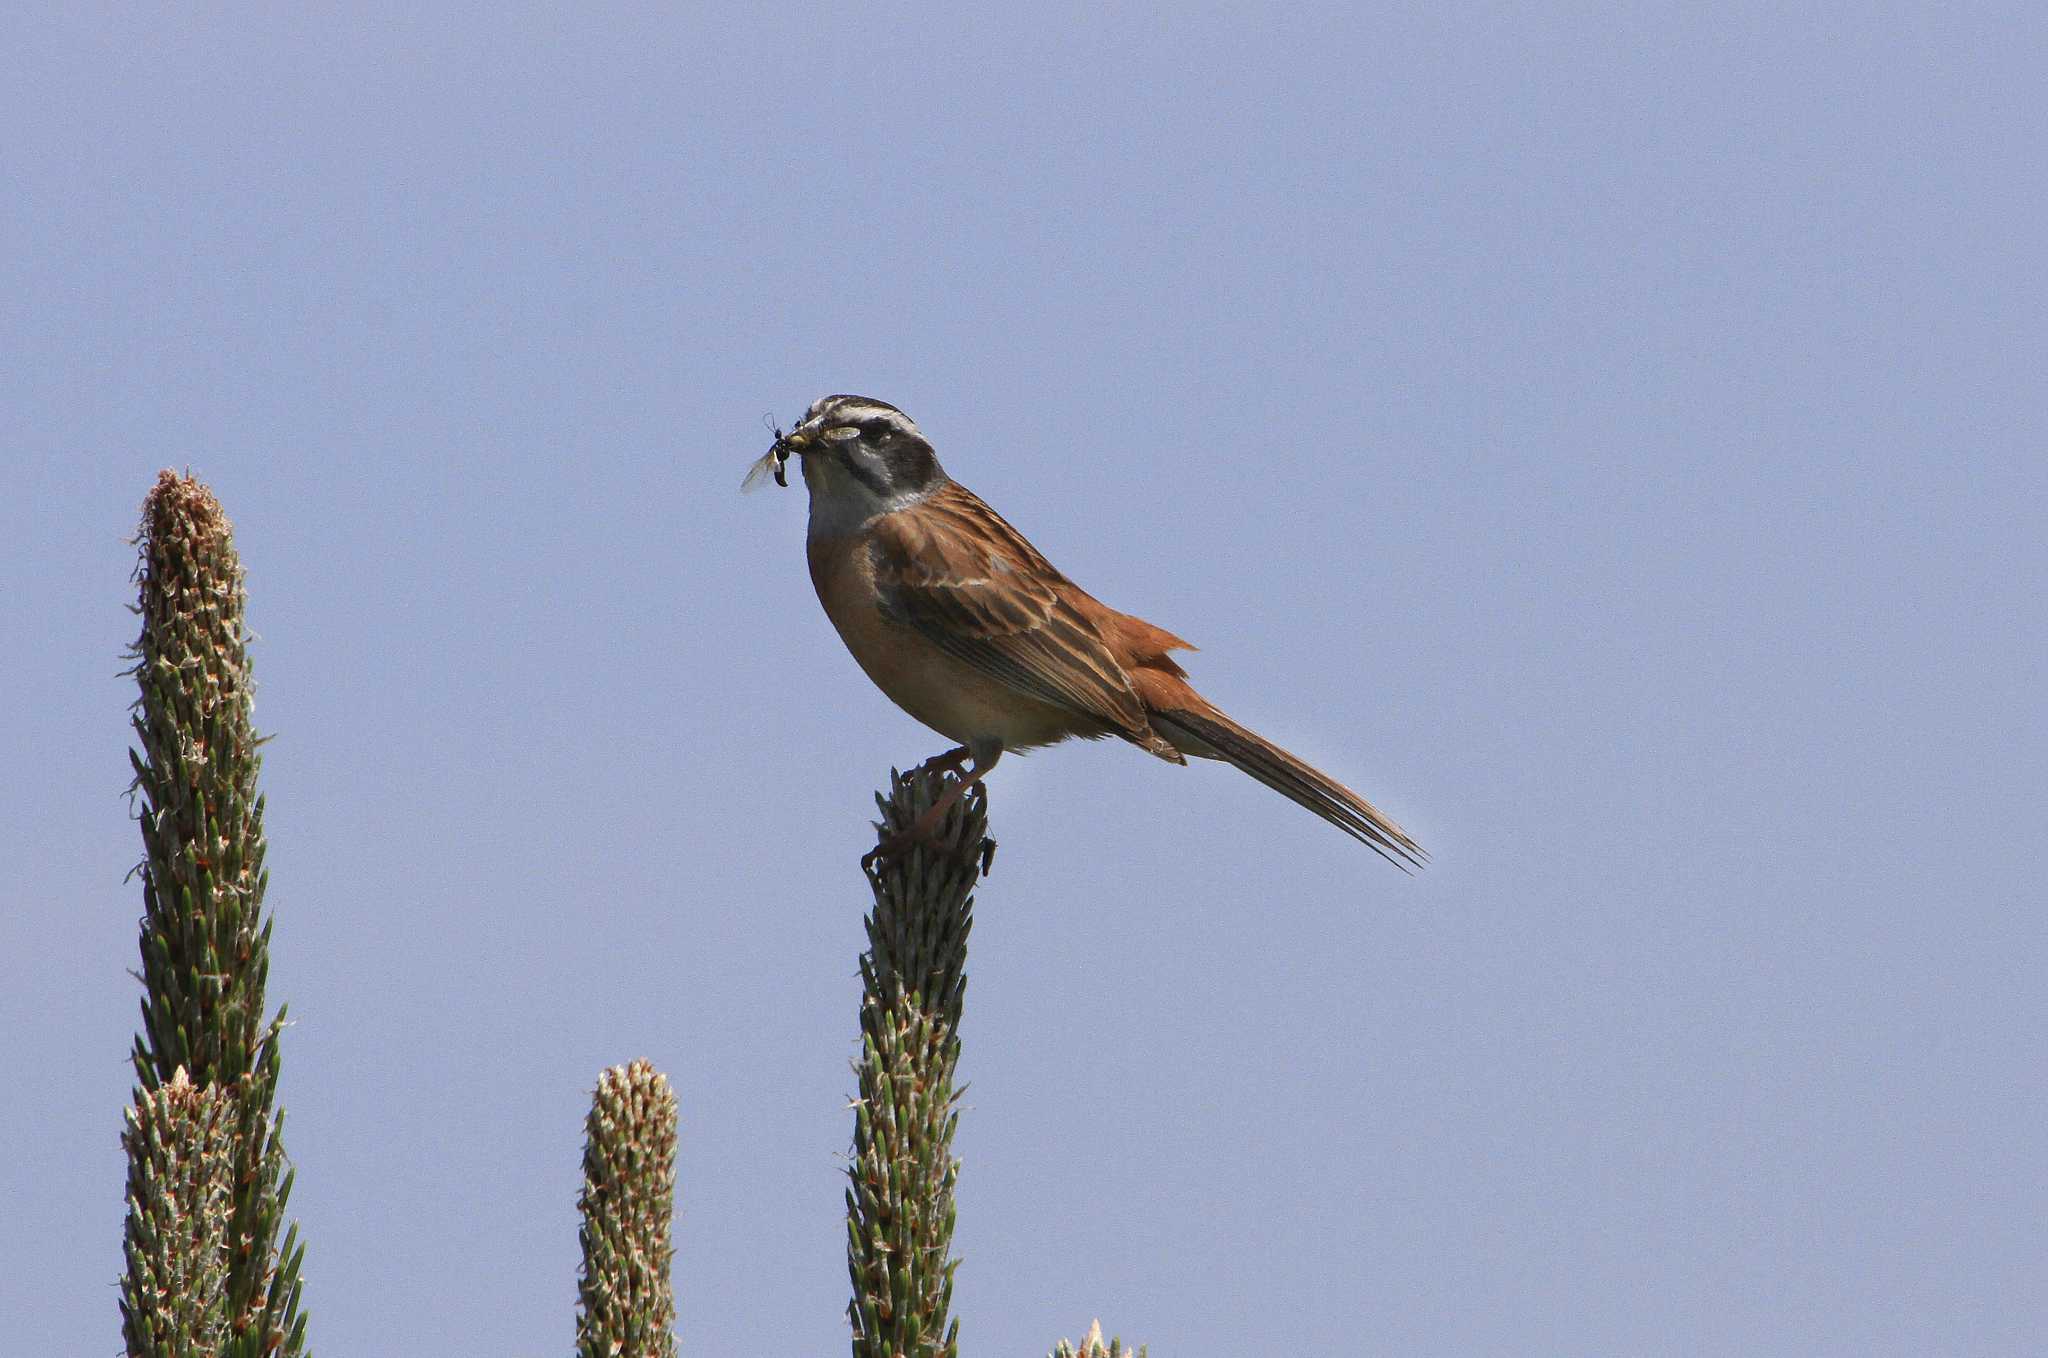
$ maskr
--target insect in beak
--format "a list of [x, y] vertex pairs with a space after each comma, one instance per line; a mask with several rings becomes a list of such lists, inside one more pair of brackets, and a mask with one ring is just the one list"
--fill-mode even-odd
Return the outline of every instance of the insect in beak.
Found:
[[786, 465], [792, 451], [788, 440], [778, 426], [774, 431], [774, 441], [767, 453], [751, 465], [742, 483], [742, 492], [751, 491], [757, 488], [767, 476], [771, 475], [778, 486], [786, 488], [788, 484], [786, 477]]

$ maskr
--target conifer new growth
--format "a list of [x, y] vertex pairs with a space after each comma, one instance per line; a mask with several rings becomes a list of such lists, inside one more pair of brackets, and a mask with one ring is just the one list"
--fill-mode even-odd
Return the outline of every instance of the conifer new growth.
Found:
[[[131, 1229], [180, 1209], [164, 1197], [179, 1181], [142, 1163], [168, 1135], [200, 1137], [169, 1156], [197, 1163], [224, 1154], [228, 1162], [226, 1217], [220, 1236], [225, 1337], [215, 1351], [252, 1358], [303, 1358], [297, 1229], [278, 1237], [291, 1183], [281, 1139], [282, 1113], [273, 1114], [284, 1013], [264, 1016], [270, 923], [261, 916], [265, 889], [263, 803], [256, 786], [261, 759], [252, 722], [243, 576], [228, 520], [210, 489], [165, 470], [143, 505], [137, 578], [142, 629], [132, 653], [139, 692], [133, 723], [139, 747], [130, 754], [144, 847], [141, 929], [142, 1026], [131, 1053], [139, 1088], [130, 1118]], [[151, 1101], [179, 1081], [227, 1104], [206, 1117], [179, 1112], [196, 1094]], [[123, 1295], [144, 1298], [158, 1283], [132, 1252]], [[226, 1147], [207, 1148], [216, 1117], [225, 1124]]]
[[[956, 804], [926, 843], [868, 869], [874, 907], [865, 921], [869, 947], [859, 963], [864, 984], [854, 1139], [847, 1194], [849, 1271], [854, 1295], [849, 1306], [855, 1358], [957, 1358], [959, 1326], [949, 1316], [955, 1261], [950, 1256], [958, 1163], [950, 1153], [957, 1120], [956, 1069], [974, 886], [995, 846], [986, 836], [986, 795], [978, 785]], [[884, 819], [876, 827], [883, 843], [909, 829], [944, 791], [942, 773], [893, 774], [888, 797], [876, 797]]]
[[1123, 1345], [1120, 1339], [1112, 1338], [1106, 1345], [1103, 1340], [1099, 1320], [1093, 1322], [1078, 1350], [1070, 1341], [1062, 1339], [1052, 1352], [1049, 1358], [1147, 1358], [1147, 1349], [1142, 1346], [1134, 1350]]
[[580, 1194], [582, 1261], [577, 1343], [578, 1358], [676, 1358], [675, 1313], [671, 1274], [677, 1139], [677, 1101], [666, 1078], [644, 1060], [602, 1072], [588, 1117], [583, 1186]]
[[218, 1086], [199, 1088], [179, 1068], [168, 1083], [153, 1091], [137, 1091], [121, 1138], [129, 1164], [121, 1308], [126, 1352], [139, 1358], [210, 1358], [221, 1351], [227, 1331], [227, 1237], [234, 1159], [234, 1103]]

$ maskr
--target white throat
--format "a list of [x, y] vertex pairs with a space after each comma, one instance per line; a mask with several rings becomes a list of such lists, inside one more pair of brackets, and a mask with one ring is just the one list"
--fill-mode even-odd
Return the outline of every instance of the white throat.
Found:
[[878, 494], [871, 486], [856, 477], [830, 456], [813, 455], [802, 458], [802, 475], [810, 494], [809, 536], [814, 539], [842, 536], [854, 532], [874, 518], [912, 506], [930, 495], [936, 486]]

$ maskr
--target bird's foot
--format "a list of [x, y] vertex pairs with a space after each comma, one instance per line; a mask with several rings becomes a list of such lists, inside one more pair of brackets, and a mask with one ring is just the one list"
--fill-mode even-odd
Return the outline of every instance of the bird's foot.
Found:
[[952, 840], [940, 836], [935, 828], [925, 828], [915, 824], [907, 830], [886, 836], [860, 859], [860, 866], [865, 870], [900, 859], [916, 848], [923, 847], [943, 854], [963, 864], [980, 863], [985, 876], [988, 861], [992, 859], [995, 841], [986, 838], [969, 843]]
[[968, 747], [963, 745], [929, 758], [913, 770], [913, 776], [929, 774], [942, 771], [959, 775], [972, 756]]
[[[941, 795], [906, 828], [886, 836], [860, 860], [863, 870], [872, 873], [878, 864], [894, 861], [918, 846], [930, 847], [968, 866], [978, 862], [984, 876], [993, 857], [994, 841], [983, 839], [971, 844], [941, 839], [938, 832], [948, 813], [967, 792], [978, 784], [1000, 756], [1000, 746], [983, 762], [965, 745], [930, 758], [911, 772], [910, 778], [937, 776], [944, 782]], [[972, 759], [973, 768], [963, 768]]]
[[864, 872], [877, 872], [881, 866], [897, 861], [919, 847], [926, 848], [967, 866], [977, 866], [981, 877], [989, 873], [997, 842], [988, 836], [972, 842], [945, 838], [938, 833], [939, 818], [921, 818], [906, 829], [883, 837], [876, 846], [861, 857], [860, 865]]
[[941, 847], [936, 836], [928, 832], [920, 835], [907, 831], [888, 836], [861, 857], [860, 866], [865, 871], [875, 871], [879, 865], [888, 863], [902, 857], [919, 844], [923, 844], [935, 848]]

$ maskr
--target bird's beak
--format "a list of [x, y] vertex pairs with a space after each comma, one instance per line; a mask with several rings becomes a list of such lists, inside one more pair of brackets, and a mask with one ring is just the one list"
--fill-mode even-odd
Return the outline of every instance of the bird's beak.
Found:
[[813, 437], [810, 433], [798, 431], [786, 435], [781, 441], [781, 446], [786, 450], [796, 452], [803, 452], [811, 450], [813, 443]]

